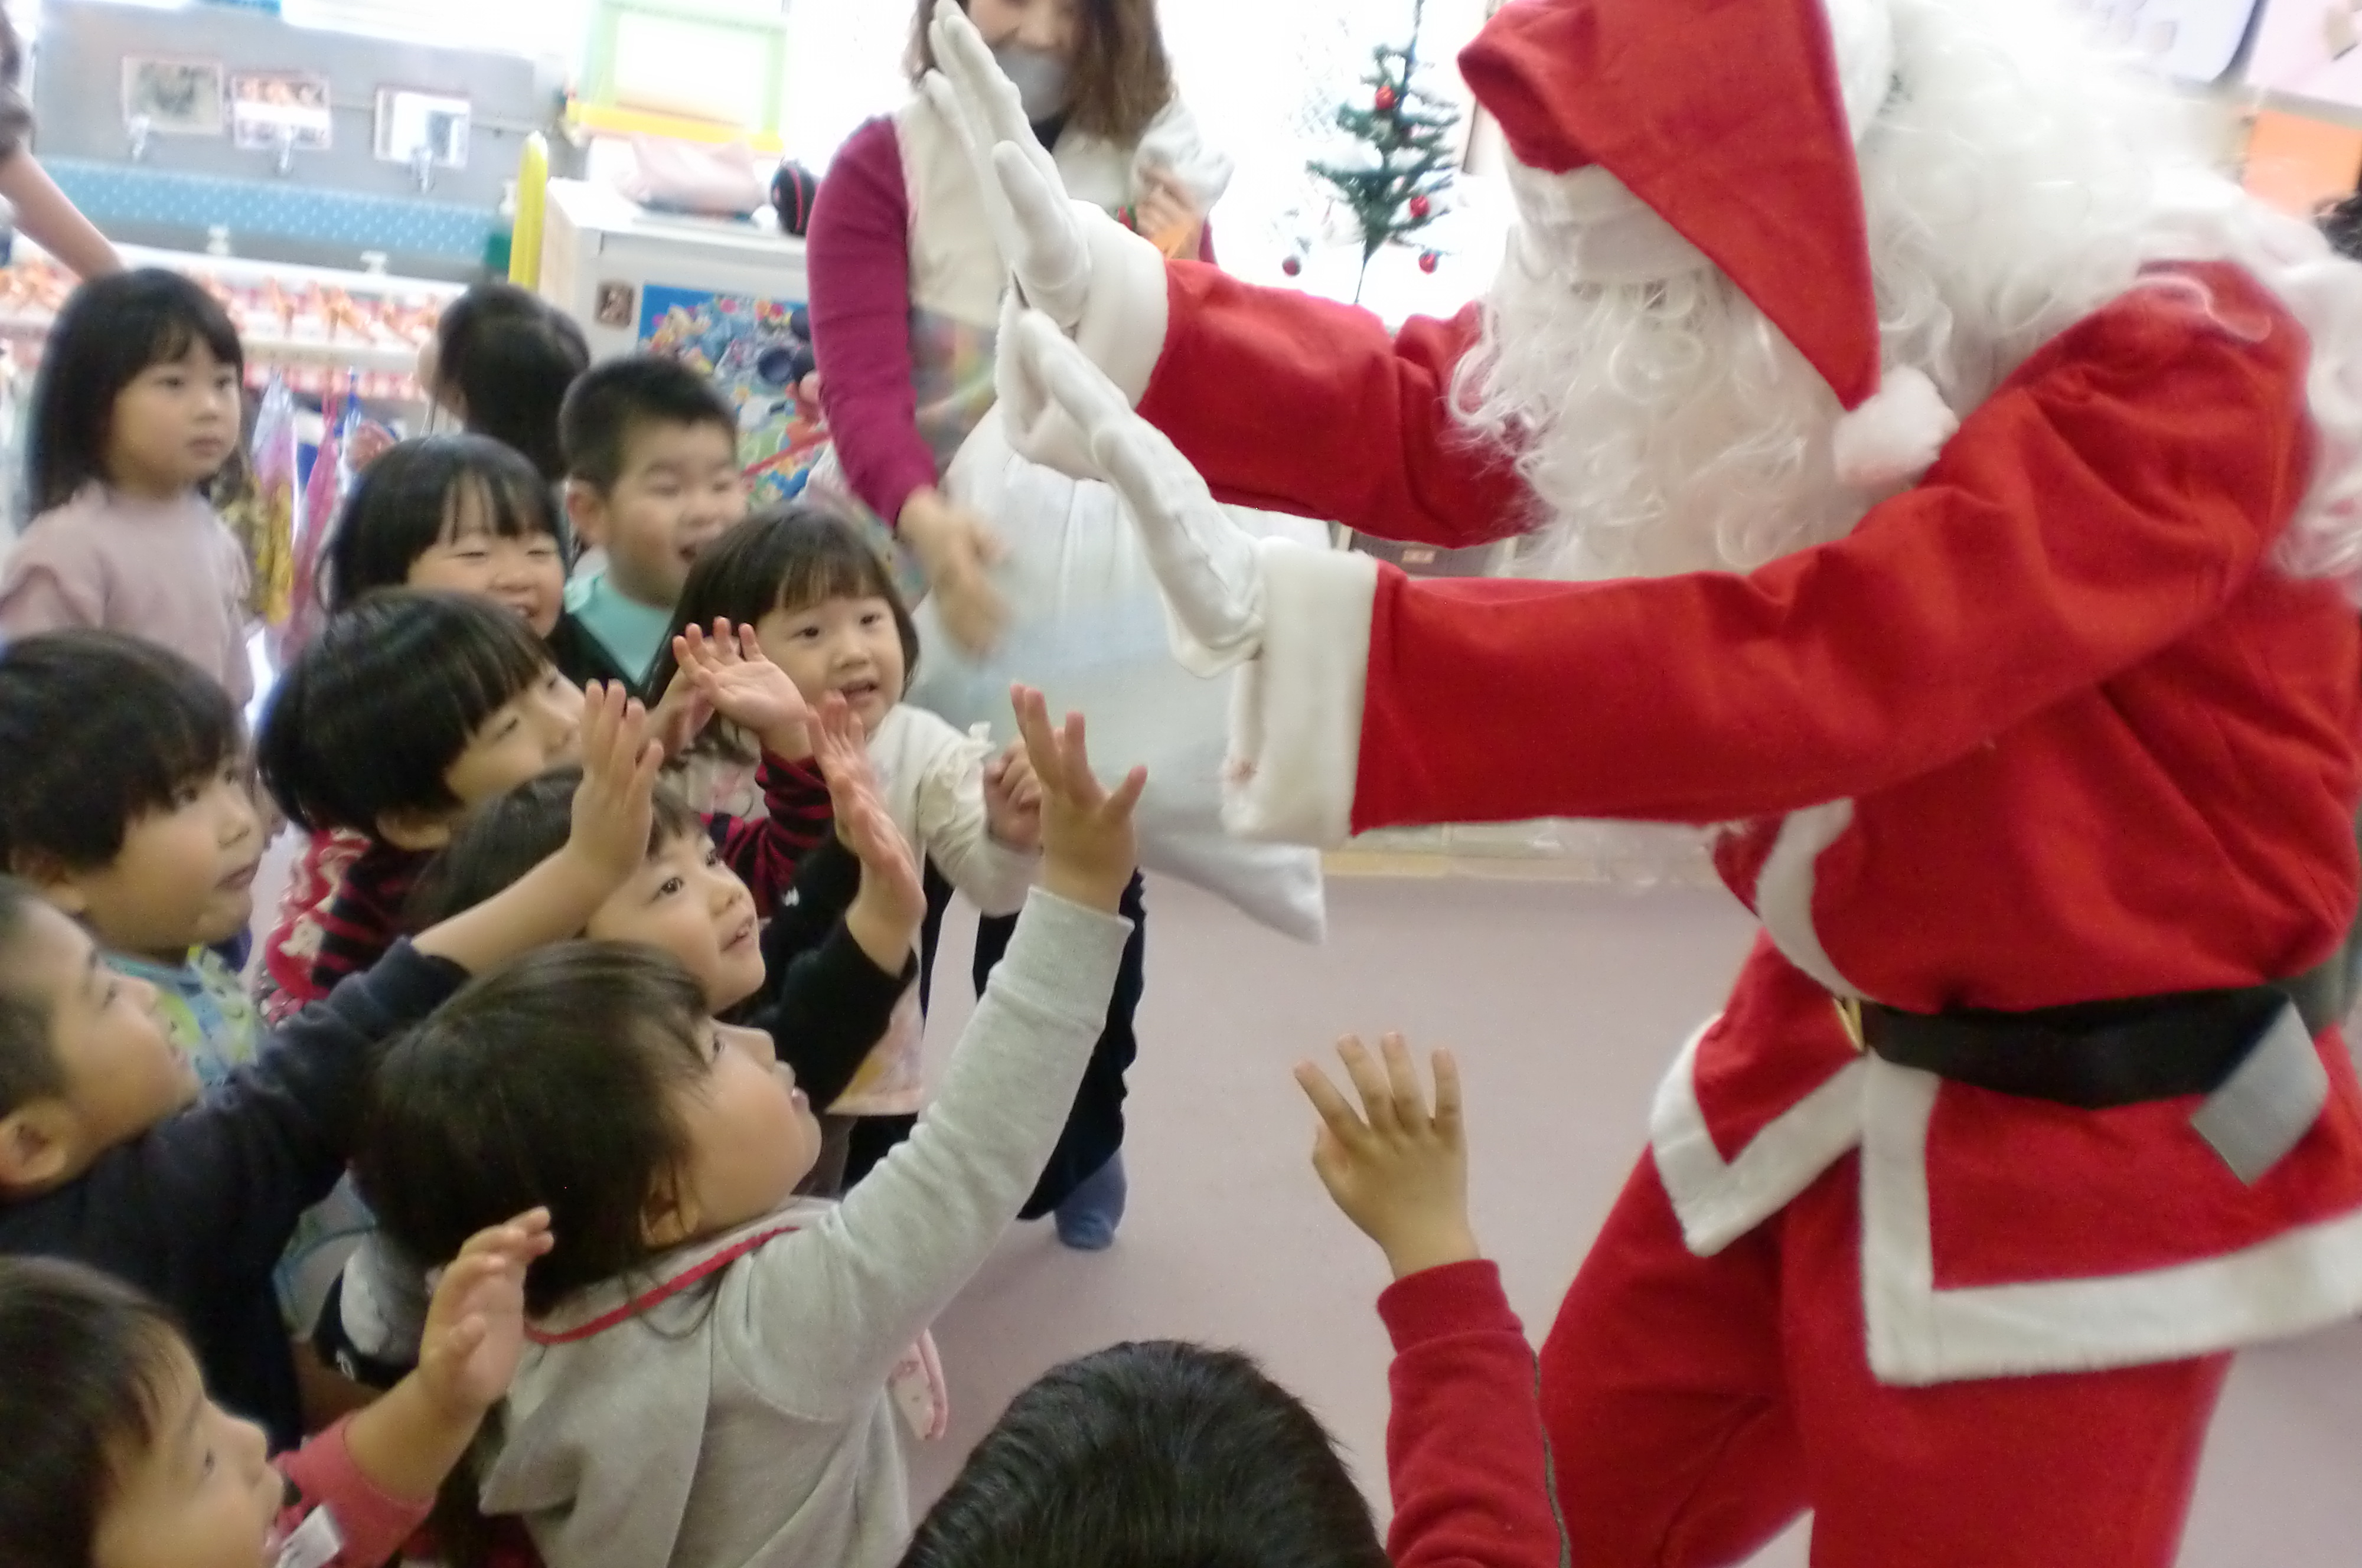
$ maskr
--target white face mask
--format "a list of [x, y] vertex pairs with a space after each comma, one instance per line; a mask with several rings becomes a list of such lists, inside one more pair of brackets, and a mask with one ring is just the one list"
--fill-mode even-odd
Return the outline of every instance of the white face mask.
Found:
[[1614, 285], [1660, 282], [1706, 269], [1710, 260], [1606, 170], [1591, 167], [1560, 175], [1536, 170], [1512, 161], [1507, 179], [1521, 219], [1518, 237], [1530, 270], [1556, 272], [1582, 282]]
[[1008, 42], [993, 47], [991, 51], [999, 69], [1019, 91], [1021, 106], [1029, 121], [1037, 123], [1055, 116], [1068, 106], [1069, 72], [1066, 62], [1055, 55], [1021, 44]]

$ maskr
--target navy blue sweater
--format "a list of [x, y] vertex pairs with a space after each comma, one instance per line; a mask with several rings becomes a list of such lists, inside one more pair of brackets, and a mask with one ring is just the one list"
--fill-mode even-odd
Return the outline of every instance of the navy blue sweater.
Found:
[[302, 1213], [328, 1195], [346, 1166], [357, 1132], [368, 1074], [384, 1042], [447, 1000], [469, 977], [457, 964], [422, 955], [402, 941], [371, 969], [346, 979], [334, 991], [274, 1031], [259, 1057], [199, 1103], [105, 1153], [83, 1175], [49, 1193], [0, 1204], [0, 1254], [59, 1256], [97, 1267], [147, 1292], [171, 1309], [188, 1333], [210, 1392], [225, 1406], [264, 1424], [274, 1450], [295, 1447], [303, 1435], [291, 1342], [273, 1291], [272, 1274]]

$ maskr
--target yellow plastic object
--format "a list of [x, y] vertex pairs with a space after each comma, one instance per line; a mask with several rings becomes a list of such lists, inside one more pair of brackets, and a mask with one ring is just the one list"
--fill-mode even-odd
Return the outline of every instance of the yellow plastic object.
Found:
[[542, 237], [548, 171], [547, 142], [540, 133], [526, 137], [520, 160], [515, 202], [515, 213], [509, 264], [509, 281], [530, 291], [537, 286], [542, 252]]
[[591, 133], [620, 136], [638, 134], [710, 144], [742, 143], [757, 153], [777, 154], [783, 150], [783, 139], [774, 132], [653, 112], [587, 104], [579, 99], [569, 102], [566, 116], [568, 125]]

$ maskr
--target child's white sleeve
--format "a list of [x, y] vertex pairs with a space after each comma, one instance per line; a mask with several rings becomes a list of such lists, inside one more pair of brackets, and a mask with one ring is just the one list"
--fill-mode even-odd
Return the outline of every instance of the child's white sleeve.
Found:
[[877, 1395], [895, 1364], [988, 1255], [1040, 1178], [1101, 1030], [1131, 922], [1036, 890], [1028, 900], [1008, 951], [955, 1048], [939, 1092], [911, 1136], [839, 1204], [805, 1231], [756, 1251], [726, 1273], [715, 1327], [735, 1371], [780, 1407], [818, 1420], [839, 1417]]
[[1035, 870], [1035, 856], [999, 843], [989, 833], [983, 788], [984, 768], [991, 751], [988, 743], [961, 734], [938, 720], [943, 734], [923, 763], [915, 793], [915, 824], [918, 845], [950, 882], [986, 915], [1009, 915], [1022, 907]]

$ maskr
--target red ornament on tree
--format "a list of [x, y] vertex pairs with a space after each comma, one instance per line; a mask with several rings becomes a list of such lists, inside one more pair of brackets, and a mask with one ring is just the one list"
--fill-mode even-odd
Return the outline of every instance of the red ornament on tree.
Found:
[[1408, 210], [1411, 216], [1414, 220], [1423, 220], [1429, 216], [1432, 207], [1429, 198], [1423, 194], [1414, 196], [1409, 200]]
[[1283, 259], [1280, 265], [1285, 275], [1291, 277], [1298, 276], [1302, 270], [1302, 262], [1300, 258], [1291, 255]]
[[1432, 274], [1436, 271], [1440, 262], [1440, 254], [1433, 250], [1428, 250], [1421, 253], [1417, 263], [1423, 273]]
[[1380, 113], [1390, 113], [1396, 106], [1398, 100], [1396, 92], [1393, 87], [1382, 85], [1376, 89], [1374, 98], [1374, 109]]

